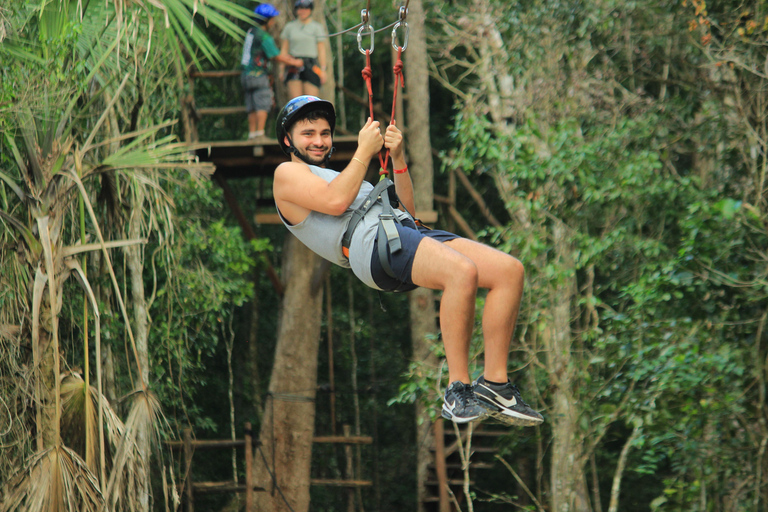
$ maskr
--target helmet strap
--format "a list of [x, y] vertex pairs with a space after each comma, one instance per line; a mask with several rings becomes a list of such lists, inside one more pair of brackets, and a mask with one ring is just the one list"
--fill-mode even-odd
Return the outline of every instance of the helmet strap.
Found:
[[[286, 132], [286, 136], [289, 142], [288, 151], [293, 154], [302, 161], [308, 165], [316, 165], [315, 163], [308, 161], [309, 160], [303, 156], [293, 144], [291, 137]], [[336, 148], [333, 145], [325, 158], [320, 165], [326, 165], [334, 153]]]

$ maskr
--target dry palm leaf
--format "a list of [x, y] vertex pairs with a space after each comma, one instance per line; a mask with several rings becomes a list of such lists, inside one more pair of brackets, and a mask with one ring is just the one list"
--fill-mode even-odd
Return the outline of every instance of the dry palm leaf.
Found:
[[64, 446], [55, 446], [35, 454], [30, 460], [27, 466], [8, 483], [4, 500], [0, 507], [0, 512], [33, 512], [45, 510], [53, 510], [69, 512], [96, 512], [101, 509], [103, 502], [97, 479], [84, 462], [75, 452]]

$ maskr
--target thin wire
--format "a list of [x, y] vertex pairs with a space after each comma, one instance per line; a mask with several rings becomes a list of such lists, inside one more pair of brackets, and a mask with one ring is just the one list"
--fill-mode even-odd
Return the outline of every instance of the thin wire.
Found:
[[319, 36], [318, 38], [329, 38], [341, 35], [352, 31], [359, 28], [364, 24], [362, 22], [350, 28], [334, 33], [323, 36]]
[[[359, 28], [364, 25], [362, 22], [354, 26], [339, 32], [334, 33], [322, 36], [318, 36], [318, 39], [323, 38], [329, 38], [345, 34]], [[384, 27], [377, 29], [372, 32], [375, 34], [387, 30], [395, 25], [401, 21], [398, 20]]]

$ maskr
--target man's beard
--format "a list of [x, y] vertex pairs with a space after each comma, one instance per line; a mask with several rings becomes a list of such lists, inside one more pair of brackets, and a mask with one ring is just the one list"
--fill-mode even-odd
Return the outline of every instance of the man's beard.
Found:
[[[297, 152], [303, 161], [312, 165], [321, 165], [325, 163], [327, 159], [328, 155], [328, 148], [322, 147], [325, 149], [321, 157], [317, 157], [307, 151], [296, 148]], [[317, 150], [322, 148], [314, 146]]]

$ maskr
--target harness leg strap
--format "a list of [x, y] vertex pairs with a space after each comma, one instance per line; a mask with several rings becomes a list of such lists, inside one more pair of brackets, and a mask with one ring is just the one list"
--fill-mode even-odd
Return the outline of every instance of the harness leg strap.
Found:
[[[394, 252], [390, 243], [390, 241], [387, 237], [387, 229], [384, 222], [380, 220], [377, 234], [378, 244], [378, 254], [380, 263], [386, 274], [395, 279], [398, 279], [393, 270], [389, 262], [389, 252]], [[401, 244], [398, 236], [395, 240], [399, 251], [401, 248]], [[396, 230], [393, 221], [388, 221], [392, 223], [392, 228]]]

